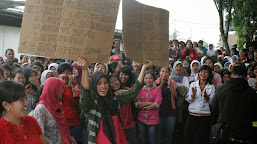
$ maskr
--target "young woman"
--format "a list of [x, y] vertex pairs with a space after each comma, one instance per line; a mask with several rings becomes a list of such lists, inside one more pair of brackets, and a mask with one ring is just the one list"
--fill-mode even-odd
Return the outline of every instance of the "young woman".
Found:
[[17, 69], [18, 70], [14, 70], [11, 75], [11, 80], [17, 82], [22, 83], [20, 84], [25, 85], [26, 80], [23, 72], [22, 71]]
[[63, 88], [63, 96], [62, 101], [64, 109], [64, 114], [66, 121], [66, 122], [69, 127], [70, 132], [75, 139], [78, 144], [81, 138], [81, 132], [80, 117], [79, 98], [80, 94], [80, 90], [78, 85], [74, 80], [72, 76], [72, 73], [73, 69], [71, 64], [64, 62], [60, 64], [58, 69], [59, 77], [59, 78], [65, 82]]
[[[215, 86], [216, 87], [220, 86], [221, 84], [222, 86], [222, 79], [220, 75], [221, 74], [219, 74], [215, 72], [212, 73], [213, 77], [212, 82]], [[204, 62], [205, 63], [203, 64], [209, 66], [213, 71], [214, 65], [214, 59], [210, 57], [207, 57]], [[196, 79], [197, 81], [199, 77], [198, 76], [197, 74], [195, 81]]]
[[111, 64], [110, 69], [111, 67], [111, 72], [112, 74], [117, 76], [119, 71], [121, 68], [122, 67], [124, 66], [124, 62], [121, 60], [116, 60]]
[[[123, 124], [124, 132], [125, 130], [126, 139], [129, 143], [134, 144], [132, 143], [137, 143], [137, 134], [135, 126], [135, 123], [133, 119], [133, 115], [132, 106], [130, 102], [129, 104], [125, 104], [120, 108], [120, 112]], [[114, 75], [109, 75], [108, 78], [108, 80], [110, 84], [112, 92], [116, 93], [120, 93], [126, 90], [130, 90], [129, 89], [128, 87], [122, 87], [120, 80]], [[132, 100], [134, 101], [136, 99]], [[134, 104], [133, 102], [131, 103]]]
[[174, 80], [177, 84], [179, 86], [187, 86], [185, 87], [189, 88], [189, 82], [188, 78], [184, 76], [183, 71], [182, 62], [180, 61], [176, 61], [173, 66], [173, 71], [172, 69], [171, 76], [172, 80]]
[[3, 71], [4, 75], [4, 80], [10, 80], [11, 76], [12, 68], [9, 64], [5, 63], [4, 63], [0, 65], [0, 67]]
[[0, 84], [3, 80], [4, 82], [4, 75], [2, 69], [0, 69]]
[[40, 83], [38, 79], [37, 73], [34, 69], [30, 68], [28, 68], [24, 70], [24, 75], [26, 80], [25, 84], [26, 88], [27, 98], [29, 103], [28, 104], [27, 111], [29, 114], [31, 110], [32, 111], [35, 108], [36, 104], [36, 94], [40, 86]]
[[219, 75], [220, 73], [223, 69], [222, 65], [219, 63], [215, 63], [214, 66], [214, 72], [218, 73]]
[[34, 143], [40, 144], [45, 143], [43, 144], [48, 144], [49, 142], [45, 137], [42, 131], [37, 122], [33, 117], [29, 116], [27, 116], [27, 109], [28, 103], [24, 85], [21, 84], [16, 82], [10, 81], [5, 81], [1, 83], [0, 84], [0, 143], [3, 144], [18, 144], [16, 143], [36, 144]]
[[131, 103], [133, 99], [137, 96], [143, 85], [143, 81], [144, 73], [147, 69], [153, 67], [153, 63], [149, 61], [143, 66], [139, 76], [138, 80], [133, 88], [127, 91], [115, 94], [112, 94], [109, 88], [109, 83], [106, 75], [102, 72], [98, 72], [94, 73], [89, 83], [88, 74], [87, 63], [85, 59], [79, 58], [78, 61], [78, 66], [80, 66], [82, 70], [81, 94], [80, 99], [80, 104], [82, 111], [83, 109], [84, 114], [87, 118], [86, 122], [88, 127], [88, 143], [107, 144], [115, 143], [118, 144], [120, 143], [119, 126], [119, 120], [118, 116], [121, 106]]
[[189, 59], [191, 61], [197, 59], [198, 59], [198, 54], [195, 52], [197, 51], [192, 48], [193, 44], [192, 46], [192, 42], [193, 41], [189, 40], [185, 43], [187, 44], [185, 51], [184, 49], [181, 55], [182, 58], [185, 59]]
[[207, 50], [204, 46], [203, 48], [203, 41], [201, 40], [198, 41], [198, 46], [199, 46], [196, 50], [199, 58], [200, 58], [207, 55]]
[[160, 88], [156, 86], [154, 86], [154, 82], [156, 78], [156, 77], [153, 71], [148, 71], [145, 73], [144, 80], [145, 86], [143, 87], [137, 97], [140, 100], [135, 104], [138, 109], [140, 109], [138, 115], [138, 124], [140, 139], [140, 144], [156, 144], [158, 143], [157, 136], [157, 130], [159, 123], [159, 109], [162, 102], [162, 92]]
[[[173, 140], [173, 135], [175, 127], [176, 119], [176, 111], [175, 98], [177, 98], [177, 86], [176, 82], [169, 78], [171, 73], [169, 68], [167, 67], [163, 67], [160, 72], [160, 76], [155, 82], [156, 86], [157, 86], [161, 89], [162, 95], [162, 102], [160, 106], [159, 114], [160, 118], [160, 122], [158, 128], [158, 142], [160, 142], [163, 140], [165, 144], [171, 144]], [[163, 135], [164, 139], [161, 138]]]
[[94, 67], [94, 73], [98, 71], [102, 71], [103, 72], [107, 75], [109, 71], [108, 69], [108, 65], [104, 63], [96, 63]]
[[255, 77], [254, 78], [250, 78], [248, 81], [249, 86], [252, 87], [256, 92], [257, 90], [257, 63], [252, 66], [252, 71]]
[[247, 61], [247, 57], [248, 57], [247, 53], [247, 49], [241, 49], [239, 52], [239, 57], [240, 55], [239, 59], [241, 63], [242, 61], [242, 63]]
[[130, 88], [133, 84], [133, 80], [134, 78], [131, 71], [130, 71], [129, 67], [125, 66], [121, 68], [118, 73], [118, 77], [121, 82], [123, 88], [124, 87], [128, 87]]
[[224, 69], [228, 70], [228, 68], [231, 63], [230, 62], [226, 62], [224, 65]]
[[192, 62], [188, 59], [184, 59], [186, 60], [183, 60], [183, 67], [187, 67], [190, 68], [190, 63]]
[[63, 110], [63, 106], [61, 103], [62, 95], [63, 91], [64, 81], [61, 80], [57, 78], [50, 78], [45, 81], [44, 87], [40, 100], [35, 109], [33, 113], [33, 116], [37, 121], [47, 139], [52, 143], [61, 143], [66, 144], [75, 143], [75, 140], [71, 137], [69, 129], [67, 124], [66, 123]]
[[222, 76], [222, 82], [223, 84], [232, 77], [231, 76], [232, 73], [227, 70], [223, 71], [223, 72], [221, 76]]
[[195, 81], [195, 77], [198, 73], [200, 69], [200, 65], [201, 66], [199, 61], [197, 60], [193, 60], [190, 65], [191, 73], [191, 75], [189, 77], [189, 81], [190, 83], [194, 81]]
[[52, 63], [48, 66], [48, 70], [52, 70], [55, 74], [57, 78], [58, 75], [58, 71], [59, 65], [56, 63]]
[[211, 114], [209, 106], [211, 103], [212, 98], [215, 92], [215, 87], [212, 83], [212, 71], [210, 67], [205, 65], [200, 68], [199, 76], [199, 80], [190, 84], [189, 92], [186, 97], [186, 101], [190, 102], [189, 103], [189, 108], [188, 106], [189, 114], [186, 128], [185, 139], [185, 143], [188, 144], [208, 144], [209, 142], [209, 138], [211, 122]]

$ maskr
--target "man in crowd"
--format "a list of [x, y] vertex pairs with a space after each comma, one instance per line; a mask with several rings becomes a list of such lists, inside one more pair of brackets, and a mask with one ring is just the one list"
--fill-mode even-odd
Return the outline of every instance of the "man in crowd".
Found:
[[253, 142], [256, 137], [256, 131], [253, 127], [252, 122], [257, 120], [257, 95], [255, 91], [249, 86], [247, 80], [245, 79], [247, 75], [247, 71], [244, 65], [239, 66], [235, 66], [232, 71], [232, 78], [226, 82], [223, 86], [218, 88], [215, 92], [212, 102], [211, 106], [212, 110], [212, 113], [214, 117], [218, 118], [217, 123], [223, 123], [229, 126], [227, 133], [228, 139], [227, 137], [228, 142], [225, 144], [236, 143], [249, 143]]
[[118, 56], [120, 57], [116, 59], [119, 59], [125, 60], [125, 57], [126, 59], [124, 52], [120, 50], [120, 40], [118, 39], [114, 39], [113, 44], [113, 50], [112, 48], [110, 56]]

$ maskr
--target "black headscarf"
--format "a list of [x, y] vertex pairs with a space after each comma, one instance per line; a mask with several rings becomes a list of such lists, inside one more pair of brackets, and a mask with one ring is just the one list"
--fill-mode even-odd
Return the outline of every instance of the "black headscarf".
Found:
[[103, 131], [106, 137], [109, 139], [112, 144], [116, 144], [116, 140], [115, 142], [116, 137], [115, 128], [114, 128], [112, 116], [114, 116], [118, 114], [119, 112], [118, 104], [117, 100], [115, 100], [112, 94], [109, 86], [108, 92], [106, 96], [99, 96], [99, 94], [97, 92], [97, 83], [100, 78], [104, 77], [108, 80], [106, 75], [101, 71], [96, 71], [98, 72], [95, 72], [90, 80], [90, 87], [97, 96], [97, 99], [100, 105], [102, 105], [103, 124]]
[[[30, 84], [28, 80], [30, 76], [32, 73], [33, 72], [35, 72], [37, 75], [37, 73], [34, 69], [30, 68], [28, 68], [24, 70], [24, 75], [26, 80], [25, 85], [26, 87], [29, 83]], [[35, 85], [31, 84], [32, 88], [36, 93], [38, 89], [37, 88]]]

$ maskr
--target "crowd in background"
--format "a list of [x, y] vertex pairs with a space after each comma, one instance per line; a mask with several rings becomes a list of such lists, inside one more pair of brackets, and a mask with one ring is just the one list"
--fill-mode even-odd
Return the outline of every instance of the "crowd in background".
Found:
[[16, 57], [13, 49], [7, 49], [5, 53], [6, 61], [0, 56], [0, 100], [1, 104], [0, 111], [1, 115], [0, 122], [0, 143], [15, 143], [19, 142], [28, 143], [74, 143], [83, 144], [88, 143], [107, 144], [111, 143], [124, 144], [135, 144], [160, 143], [169, 144], [173, 143], [198, 144], [206, 144], [210, 143], [211, 126], [219, 122], [229, 125], [228, 143], [255, 143], [257, 135], [256, 124], [251, 122], [257, 121], [257, 42], [246, 35], [243, 48], [237, 48], [237, 44], [230, 48], [230, 54], [222, 47], [216, 50], [211, 43], [206, 49], [202, 40], [195, 42], [188, 40], [186, 42], [175, 40], [170, 41], [167, 55], [169, 55], [169, 65], [165, 67], [158, 67], [148, 60], [144, 64], [128, 59], [125, 54], [120, 48], [120, 40], [114, 39], [108, 63], [88, 63], [86, 58], [80, 58], [76, 61], [21, 55], [19, 61]]

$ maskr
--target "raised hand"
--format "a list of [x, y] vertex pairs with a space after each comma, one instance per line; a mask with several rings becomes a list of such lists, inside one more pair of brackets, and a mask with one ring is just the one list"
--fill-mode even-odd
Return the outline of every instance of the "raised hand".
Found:
[[197, 92], [197, 91], [196, 87], [192, 87], [192, 93], [191, 97], [194, 98], [195, 98], [195, 96]]
[[146, 60], [146, 63], [142, 66], [145, 67], [147, 69], [153, 68], [153, 62], [149, 60]]
[[206, 93], [206, 88], [204, 91], [204, 95], [203, 95], [206, 101], [209, 101], [210, 99], [210, 98]]
[[87, 70], [88, 68], [87, 64], [87, 60], [84, 58], [79, 57], [77, 61], [77, 65], [83, 70]]

